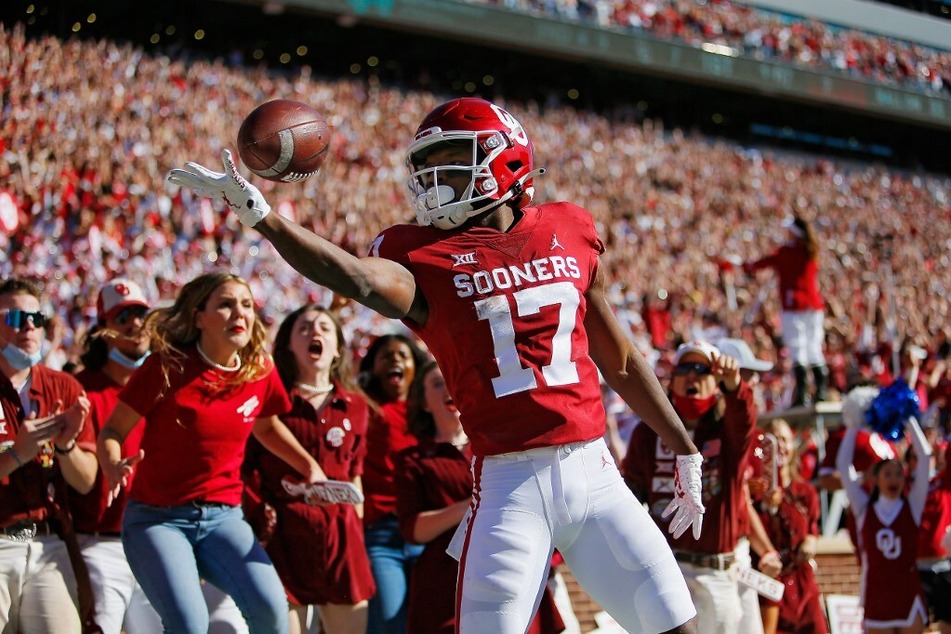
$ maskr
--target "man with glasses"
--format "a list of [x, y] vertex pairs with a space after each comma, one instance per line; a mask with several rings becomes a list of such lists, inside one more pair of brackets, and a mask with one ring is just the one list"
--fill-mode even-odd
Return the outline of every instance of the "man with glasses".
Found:
[[89, 406], [79, 382], [67, 374], [46, 367], [40, 363], [46, 316], [41, 311], [41, 297], [37, 288], [25, 280], [11, 279], [0, 284], [0, 453], [0, 631], [79, 633], [81, 628], [76, 579], [64, 535], [72, 535], [67, 513], [63, 511], [66, 483], [81, 491], [89, 491], [94, 482], [97, 466], [94, 437], [84, 422]]
[[[88, 568], [95, 598], [96, 620], [106, 634], [125, 631], [129, 634], [162, 631], [161, 621], [132, 574], [122, 546], [120, 533], [129, 487], [123, 487], [115, 499], [111, 499], [110, 492], [100, 472], [91, 491], [83, 493], [70, 488], [70, 504], [82, 554]], [[76, 376], [86, 390], [90, 401], [89, 426], [97, 437], [118, 402], [118, 395], [132, 374], [149, 355], [151, 340], [143, 328], [150, 306], [140, 286], [130, 279], [118, 278], [101, 287], [97, 301], [97, 322], [84, 338], [81, 359], [83, 368]], [[124, 455], [136, 455], [140, 447], [144, 426], [139, 424], [126, 438], [123, 445]]]
[[[741, 522], [747, 516], [743, 474], [746, 470], [755, 429], [756, 415], [751, 386], [741, 378], [739, 363], [735, 358], [725, 355], [709, 343], [694, 341], [682, 345], [676, 350], [669, 394], [673, 405], [702, 455], [702, 501], [711, 521], [704, 524], [699, 540], [666, 535], [682, 570], [705, 632], [736, 634], [742, 615], [735, 568], [735, 550], [742, 530]], [[661, 527], [666, 523], [662, 513], [676, 493], [674, 470], [675, 456], [648, 425], [638, 425], [633, 432], [622, 467], [626, 481], [640, 500], [645, 501], [652, 516]]]

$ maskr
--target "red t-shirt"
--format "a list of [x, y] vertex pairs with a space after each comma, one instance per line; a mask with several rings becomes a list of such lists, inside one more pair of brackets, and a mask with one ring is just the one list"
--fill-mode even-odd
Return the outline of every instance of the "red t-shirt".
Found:
[[810, 563], [801, 558], [799, 550], [805, 538], [810, 535], [818, 536], [820, 511], [819, 498], [815, 489], [805, 481], [795, 479], [783, 491], [783, 499], [775, 513], [760, 509], [759, 515], [772, 543], [780, 554], [784, 568], [777, 579], [785, 585], [783, 597], [778, 603], [760, 596], [761, 605], [779, 605], [779, 632], [811, 632], [822, 634], [828, 631], [820, 599], [820, 590]]
[[522, 218], [507, 233], [476, 227], [460, 231], [446, 231], [432, 227], [398, 225], [385, 230], [372, 244], [371, 254], [399, 262], [411, 271], [429, 306], [429, 318], [425, 327], [407, 320], [407, 325], [420, 336], [438, 361], [476, 455], [491, 455], [593, 439], [605, 435], [605, 418], [596, 366], [588, 354], [588, 340], [583, 324], [587, 308], [586, 294], [596, 276], [599, 256], [604, 250], [588, 211], [569, 203], [554, 203], [524, 209]]
[[153, 354], [137, 369], [119, 395], [119, 399], [145, 418], [142, 445], [145, 455], [137, 470], [134, 489], [129, 493], [132, 500], [155, 506], [176, 506], [197, 499], [234, 505], [240, 505], [243, 485], [240, 473], [246, 445], [256, 419], [286, 413], [290, 408], [289, 398], [273, 366], [263, 377], [238, 387], [220, 391], [220, 382], [228, 375], [203, 363], [193, 346], [177, 368], [177, 361], [171, 361], [168, 372], [171, 385], [163, 388], [162, 354]]
[[818, 264], [816, 258], [810, 258], [804, 246], [797, 242], [781, 246], [775, 253], [748, 264], [744, 268], [748, 271], [755, 271], [767, 268], [774, 268], [778, 274], [782, 307], [783, 311], [797, 311], [820, 310], [824, 309], [824, 301], [820, 293], [818, 281]]
[[[81, 494], [74, 489], [69, 488], [69, 503], [76, 531], [83, 533], [117, 533], [121, 531], [122, 519], [134, 475], [130, 479], [130, 485], [121, 489], [117, 497], [108, 505], [109, 490], [102, 475], [102, 470], [98, 470], [93, 488], [88, 494]], [[97, 438], [119, 400], [119, 394], [122, 387], [100, 370], [85, 369], [76, 377], [85, 388], [89, 399], [91, 408], [87, 423]], [[139, 451], [145, 425], [139, 424], [132, 429], [123, 442], [122, 450], [123, 456], [131, 456]]]
[[[40, 521], [51, 518], [49, 498], [49, 484], [53, 482], [55, 490], [62, 490], [62, 476], [52, 443], [44, 443], [39, 453], [31, 460], [0, 481], [0, 526], [6, 526], [25, 519]], [[37, 419], [53, 415], [53, 409], [58, 403], [66, 410], [74, 404], [82, 393], [82, 387], [71, 375], [36, 364], [32, 369], [29, 396], [35, 405]], [[18, 393], [6, 377], [0, 374], [0, 448], [4, 451], [12, 449], [22, 421], [26, 416]], [[85, 450], [95, 452], [96, 446], [95, 437], [89, 425], [84, 425], [76, 439], [79, 446]]]
[[701, 420], [694, 434], [694, 441], [703, 456], [702, 473], [702, 499], [706, 510], [700, 540], [695, 540], [689, 530], [676, 540], [665, 529], [671, 517], [665, 519], [660, 516], [674, 495], [674, 472], [676, 457], [649, 425], [641, 424], [635, 428], [621, 468], [625, 478], [639, 495], [646, 495], [649, 510], [675, 549], [703, 553], [729, 553], [734, 551], [741, 532], [742, 516], [748, 512], [746, 495], [743, 489], [744, 478], [755, 433], [756, 413], [752, 390], [744, 381], [734, 393], [724, 392], [726, 407], [721, 422], [706, 418]]
[[407, 403], [403, 401], [394, 401], [380, 405], [376, 411], [371, 411], [367, 434], [367, 451], [364, 461], [363, 483], [365, 496], [364, 515], [364, 524], [369, 525], [385, 516], [396, 512], [396, 496], [394, 472], [396, 456], [401, 450], [417, 445], [417, 439], [407, 432]]

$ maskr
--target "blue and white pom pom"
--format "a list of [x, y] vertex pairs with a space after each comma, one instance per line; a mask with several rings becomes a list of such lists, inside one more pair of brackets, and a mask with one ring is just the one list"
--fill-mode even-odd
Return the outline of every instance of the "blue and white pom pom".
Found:
[[908, 386], [904, 379], [898, 379], [888, 387], [881, 390], [877, 397], [873, 400], [866, 413], [866, 421], [873, 430], [886, 439], [894, 442], [902, 438], [904, 434], [904, 424], [911, 417], [919, 418], [920, 414], [920, 405], [917, 393]]

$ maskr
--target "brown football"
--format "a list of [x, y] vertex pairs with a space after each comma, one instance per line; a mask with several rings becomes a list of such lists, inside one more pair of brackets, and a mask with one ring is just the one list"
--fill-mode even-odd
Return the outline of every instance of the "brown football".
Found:
[[237, 140], [239, 156], [246, 167], [255, 174], [269, 180], [286, 183], [297, 182], [316, 174], [328, 154], [331, 129], [321, 115], [313, 108], [305, 103], [284, 99], [277, 99], [260, 104], [244, 120], [239, 130]]

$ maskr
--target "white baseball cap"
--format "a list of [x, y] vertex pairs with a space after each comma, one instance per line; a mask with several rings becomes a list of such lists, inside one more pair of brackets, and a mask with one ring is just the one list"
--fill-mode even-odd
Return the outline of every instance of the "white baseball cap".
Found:
[[709, 343], [701, 341], [690, 341], [679, 346], [675, 353], [673, 361], [674, 365], [679, 364], [682, 358], [689, 353], [696, 353], [706, 358], [711, 364], [719, 356], [720, 352], [716, 347]]
[[760, 359], [756, 357], [747, 343], [743, 339], [725, 338], [718, 341], [717, 346], [722, 354], [735, 358], [738, 361], [740, 369], [752, 370], [759, 372], [766, 372], [771, 370], [775, 366], [772, 362]]
[[99, 319], [104, 320], [113, 318], [124, 308], [128, 306], [142, 306], [150, 309], [150, 305], [139, 285], [130, 279], [124, 278], [117, 278], [104, 285], [100, 290], [97, 302], [97, 310]]

